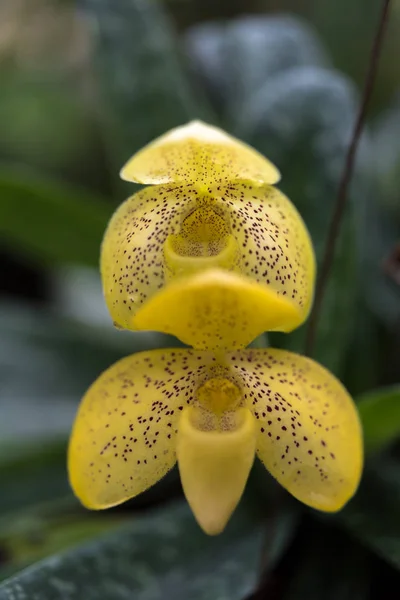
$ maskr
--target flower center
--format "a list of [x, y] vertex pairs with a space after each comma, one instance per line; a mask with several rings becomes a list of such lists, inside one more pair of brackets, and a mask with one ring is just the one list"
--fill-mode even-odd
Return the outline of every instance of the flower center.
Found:
[[167, 277], [176, 277], [182, 275], [186, 275], [209, 268], [217, 267], [229, 270], [234, 270], [239, 261], [239, 254], [236, 241], [230, 232], [229, 222], [225, 215], [217, 211], [216, 207], [207, 203], [203, 203], [185, 217], [178, 233], [169, 235], [164, 246], [164, 253], [167, 270]]
[[242, 396], [240, 388], [230, 380], [222, 377], [215, 377], [206, 381], [197, 391], [197, 399], [202, 406], [213, 413], [220, 416], [223, 412], [235, 410], [241, 402]]

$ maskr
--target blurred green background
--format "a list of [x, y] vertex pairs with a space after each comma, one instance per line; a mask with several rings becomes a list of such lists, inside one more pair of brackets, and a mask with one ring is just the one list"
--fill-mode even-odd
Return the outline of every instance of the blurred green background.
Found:
[[[309, 227], [320, 262], [339, 180], [357, 110], [381, 3], [377, 0], [65, 0], [1, 0], [0, 7], [0, 516], [0, 600], [19, 597], [45, 600], [94, 599], [257, 600], [387, 599], [400, 583], [400, 43], [400, 0], [394, 0], [366, 127], [360, 145], [346, 211], [319, 324], [314, 356], [342, 379], [358, 403], [365, 430], [366, 467], [359, 493], [340, 514], [326, 517], [299, 505], [256, 463], [244, 498], [225, 534], [213, 540], [201, 533], [185, 505], [175, 471], [139, 498], [117, 509], [96, 515], [81, 509], [68, 488], [65, 466], [66, 440], [80, 396], [101, 371], [127, 353], [179, 343], [160, 334], [116, 332], [104, 306], [98, 270], [99, 247], [105, 227], [115, 207], [135, 190], [118, 179], [119, 168], [128, 157], [154, 137], [195, 117], [217, 125], [255, 146], [277, 164], [284, 175], [280, 186], [297, 206]], [[305, 325], [290, 336], [271, 334], [270, 344], [303, 352]]]

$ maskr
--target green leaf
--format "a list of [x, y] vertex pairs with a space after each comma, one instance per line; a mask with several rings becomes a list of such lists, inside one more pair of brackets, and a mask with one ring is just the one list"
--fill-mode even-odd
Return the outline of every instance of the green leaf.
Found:
[[108, 220], [112, 212], [112, 207], [107, 205], [105, 201], [95, 197], [86, 192], [58, 183], [41, 179], [27, 173], [8, 170], [0, 170], [0, 232], [5, 242], [17, 250], [50, 264], [71, 263], [90, 265], [94, 266], [98, 264], [101, 240]]
[[[47, 69], [40, 59], [41, 68], [12, 61], [14, 65], [7, 68], [2, 60], [0, 67], [1, 86], [0, 91], [0, 156], [10, 161], [29, 165], [34, 168], [75, 174], [84, 168], [86, 175], [88, 168], [88, 154], [99, 157], [100, 153], [96, 153], [95, 141], [99, 137], [94, 135], [94, 121], [89, 103], [85, 101], [77, 79], [78, 72], [71, 71], [69, 66]], [[57, 7], [54, 11], [54, 20], [44, 34], [55, 41], [57, 26], [53, 32], [48, 31], [57, 21]], [[77, 38], [73, 39], [65, 31], [65, 40], [67, 44], [80, 43]], [[69, 26], [59, 15], [59, 27]], [[91, 164], [88, 171], [94, 172]], [[36, 29], [37, 25], [33, 23], [32, 28]]]
[[[396, 326], [400, 318], [400, 287], [398, 283], [397, 262], [398, 242], [400, 234], [400, 216], [396, 222], [395, 215], [385, 208], [377, 204], [376, 198], [383, 194], [380, 187], [376, 187], [374, 197], [368, 199], [364, 218], [360, 232], [363, 254], [362, 288], [369, 308], [379, 321], [389, 330]], [[385, 268], [385, 264], [390, 265], [389, 269]]]
[[387, 455], [380, 455], [377, 459], [368, 461], [365, 468], [359, 491], [346, 507], [335, 516], [326, 518], [337, 520], [343, 524], [349, 532], [365, 544], [372, 550], [395, 567], [400, 570], [400, 480], [399, 476], [400, 462]]
[[376, 178], [375, 193], [368, 197], [364, 219], [360, 228], [364, 264], [362, 284], [368, 305], [380, 322], [390, 331], [398, 324], [400, 317], [400, 290], [398, 268], [398, 245], [400, 237], [400, 207], [399, 196], [400, 174], [400, 103], [398, 99], [379, 119], [374, 125], [372, 131], [373, 154], [371, 164]]
[[[282, 182], [280, 186], [300, 211], [311, 233], [319, 266], [323, 254], [329, 223], [337, 193], [337, 189], [356, 113], [356, 100], [353, 88], [347, 80], [335, 72], [315, 67], [300, 67], [286, 71], [274, 77], [248, 102], [247, 109], [238, 113], [235, 132], [275, 162], [282, 172]], [[358, 166], [336, 250], [320, 318], [314, 354], [317, 359], [338, 375], [342, 368], [353, 325], [357, 281], [356, 264], [356, 244], [354, 211], [363, 200], [367, 179], [363, 159]], [[305, 326], [287, 336], [271, 335], [272, 343], [299, 352], [304, 352]], [[364, 145], [360, 158], [364, 159], [366, 149]]]
[[219, 113], [223, 115], [223, 121], [228, 130], [232, 127], [238, 114], [243, 110], [247, 110], [247, 102], [268, 82], [276, 75], [294, 67], [304, 65], [325, 65], [329, 62], [319, 41], [309, 26], [301, 19], [290, 16], [258, 16], [243, 17], [227, 22], [214, 22], [197, 25], [188, 30], [185, 36], [185, 48], [192, 60], [195, 68]]
[[[350, 3], [346, 0], [320, 0], [309, 6], [313, 20], [317, 29], [329, 48], [335, 65], [353, 79], [361, 89], [365, 79], [366, 66], [382, 9], [381, 3], [374, 0], [354, 0]], [[398, 90], [399, 81], [396, 60], [398, 53], [398, 42], [400, 30], [400, 21], [396, 8], [390, 19], [390, 25], [385, 33], [385, 43], [382, 56], [382, 61], [370, 105], [370, 113], [386, 105], [390, 96]], [[353, 35], [355, 26], [357, 30], [357, 36]]]
[[154, 0], [78, 0], [84, 13], [94, 26], [94, 61], [103, 102], [102, 118], [109, 135], [111, 164], [117, 173], [125, 161], [137, 150], [167, 130], [194, 118], [207, 118], [209, 113], [198, 101], [199, 95], [192, 91], [185, 76], [177, 49], [172, 26], [161, 3]]
[[[122, 357], [135, 352], [174, 345], [169, 336], [151, 332], [138, 332], [118, 331], [112, 326], [110, 318], [106, 324], [95, 325], [88, 320], [84, 321], [84, 315], [74, 314], [65, 307], [65, 317], [50, 309], [45, 310], [22, 304], [2, 302], [0, 306], [0, 369], [2, 388], [0, 400], [0, 411], [3, 417], [0, 423], [0, 439], [6, 424], [5, 411], [12, 410], [13, 401], [20, 399], [42, 399], [48, 402], [47, 410], [51, 411], [51, 405], [56, 397], [76, 400], [100, 373]], [[76, 284], [77, 291], [75, 302], [84, 302], [79, 284]], [[54, 407], [54, 411], [47, 413], [48, 420], [61, 408]], [[27, 431], [19, 430], [18, 435], [26, 435]], [[26, 420], [33, 418], [32, 414], [26, 416]], [[44, 417], [46, 413], [41, 413], [40, 420]], [[92, 298], [92, 307], [96, 304]], [[15, 436], [15, 430], [10, 433]]]
[[[112, 326], [112, 320], [105, 303], [103, 293], [101, 279], [99, 271], [91, 268], [81, 267], [66, 267], [57, 269], [52, 275], [53, 299], [58, 316], [64, 317], [69, 329], [84, 342], [91, 343], [100, 343], [103, 348], [129, 353], [156, 348], [176, 347], [183, 345], [178, 339], [172, 336], [152, 331], [130, 331], [118, 329]], [[64, 330], [63, 321], [60, 317], [60, 327]]]
[[295, 504], [289, 502], [283, 506], [275, 507], [275, 510], [270, 510], [265, 524], [264, 534], [265, 536], [263, 550], [261, 557], [261, 567], [263, 577], [274, 570], [288, 549], [292, 541], [299, 523], [299, 512]]
[[255, 460], [246, 487], [246, 494], [263, 513], [265, 517], [263, 550], [261, 558], [261, 570], [264, 577], [275, 568], [288, 549], [299, 525], [302, 509], [302, 505], [290, 495], [286, 491], [270, 474], [259, 460]]
[[71, 511], [72, 503], [58, 501], [41, 506], [41, 511], [35, 510], [28, 513], [21, 512], [13, 517], [8, 529], [4, 528], [0, 518], [0, 545], [2, 556], [6, 556], [6, 564], [0, 565], [0, 579], [4, 579], [14, 574], [33, 563], [46, 557], [93, 538], [117, 526], [124, 519], [112, 512], [107, 515], [77, 511], [73, 504], [74, 511]]
[[352, 339], [347, 354], [344, 371], [341, 377], [342, 381], [353, 397], [355, 397], [379, 386], [384, 359], [386, 341], [382, 335], [382, 328], [379, 324], [376, 318], [366, 304], [365, 295], [360, 284], [357, 292], [356, 309], [355, 313]]
[[384, 388], [365, 394], [358, 399], [358, 408], [363, 427], [365, 448], [366, 452], [375, 452], [380, 450], [400, 436], [400, 385], [388, 388]]
[[[110, 324], [109, 330], [87, 326], [77, 321], [59, 316], [50, 310], [37, 309], [27, 305], [4, 303], [0, 305], [0, 333], [2, 344], [0, 351], [0, 370], [2, 378], [2, 392], [0, 402], [1, 412], [3, 416], [0, 437], [7, 423], [5, 415], [13, 410], [13, 401], [18, 399], [47, 400], [49, 412], [40, 414], [40, 421], [47, 413], [47, 418], [52, 426], [59, 430], [54, 420], [51, 424], [51, 416], [56, 417], [56, 410], [64, 412], [60, 407], [51, 412], [51, 405], [55, 398], [77, 399], [98, 374], [112, 363], [128, 353], [151, 345], [152, 336], [126, 334], [115, 332]], [[32, 408], [32, 414], [25, 414], [25, 421], [31, 420], [34, 416]], [[18, 435], [27, 436], [27, 430], [19, 429]], [[16, 431], [11, 431], [11, 436], [15, 435]]]
[[99, 373], [113, 361], [123, 356], [126, 351], [122, 343], [110, 342], [107, 337], [92, 329], [79, 326], [70, 320], [60, 318], [48, 311], [44, 312], [24, 305], [2, 303], [0, 307], [0, 335], [2, 342], [0, 349], [0, 371], [2, 391], [0, 401], [0, 520], [40, 504], [72, 497], [68, 484], [65, 463], [67, 439], [78, 401], [83, 392]]
[[372, 136], [374, 155], [374, 164], [378, 177], [380, 187], [383, 193], [379, 198], [379, 202], [382, 207], [390, 211], [399, 223], [400, 217], [400, 211], [398, 190], [400, 183], [400, 97], [397, 95], [387, 110], [386, 109], [372, 125]]
[[0, 585], [0, 600], [11, 600], [17, 593], [19, 599], [52, 600], [109, 600], [148, 599], [205, 600], [212, 597], [221, 600], [241, 600], [251, 593], [256, 583], [262, 535], [259, 522], [254, 514], [246, 511], [238, 511], [223, 534], [215, 538], [207, 537], [198, 527], [185, 503], [153, 513], [109, 536], [99, 538], [96, 542], [82, 546], [73, 551], [45, 560]]
[[350, 539], [341, 532], [314, 522], [307, 521], [307, 531], [303, 531], [303, 537], [298, 540], [298, 552], [295, 563], [294, 570], [287, 584], [288, 588], [283, 595], [283, 600], [322, 600], [366, 600], [370, 599], [371, 571], [372, 561], [367, 551], [358, 543]]
[[19, 511], [27, 511], [32, 507], [41, 503], [51, 502], [56, 500], [60, 501], [68, 498], [73, 501], [72, 494], [69, 489], [66, 473], [66, 438], [60, 437], [52, 439], [42, 440], [25, 444], [20, 441], [17, 445], [5, 444], [0, 445], [0, 482], [1, 487], [0, 500], [0, 534], [3, 525], [9, 523], [8, 519], [12, 518]]

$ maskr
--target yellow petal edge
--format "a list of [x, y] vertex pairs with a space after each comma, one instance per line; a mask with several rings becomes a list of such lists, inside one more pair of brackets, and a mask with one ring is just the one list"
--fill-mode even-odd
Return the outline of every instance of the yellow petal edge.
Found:
[[247, 180], [257, 183], [276, 184], [280, 179], [280, 174], [277, 168], [268, 160], [255, 150], [246, 144], [227, 134], [223, 130], [199, 121], [192, 121], [186, 125], [175, 128], [155, 140], [138, 152], [125, 164], [120, 173], [121, 178], [130, 182], [146, 184], [155, 184], [185, 182], [200, 186], [218, 182], [230, 183], [236, 180]]

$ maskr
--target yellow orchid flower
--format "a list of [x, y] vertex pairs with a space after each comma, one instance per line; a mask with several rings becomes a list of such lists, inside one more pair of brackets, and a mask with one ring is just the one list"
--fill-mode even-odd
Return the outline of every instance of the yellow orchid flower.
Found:
[[275, 478], [296, 498], [315, 509], [330, 512], [339, 510], [352, 497], [359, 483], [363, 458], [361, 429], [355, 406], [341, 383], [323, 367], [306, 357], [277, 349], [239, 350], [217, 356], [210, 352], [187, 349], [168, 349], [143, 352], [123, 359], [104, 372], [87, 392], [78, 411], [69, 446], [68, 465], [70, 481], [75, 493], [85, 506], [92, 509], [102, 509], [122, 503], [149, 488], [167, 473], [177, 461], [185, 495], [200, 526], [209, 534], [216, 534], [222, 531], [240, 499], [256, 454]]
[[277, 169], [257, 152], [218, 129], [196, 122], [167, 133], [133, 157], [120, 173], [129, 181], [153, 184], [128, 199], [112, 217], [102, 245], [101, 268], [105, 300], [116, 325], [130, 329], [151, 329], [175, 335], [197, 350], [157, 350], [128, 357], [105, 371], [86, 393], [78, 412], [69, 444], [68, 463], [70, 481], [76, 495], [87, 508], [102, 509], [124, 502], [152, 486], [178, 462], [184, 492], [199, 523], [209, 535], [221, 532], [240, 499], [256, 454], [275, 478], [297, 499], [321, 511], [338, 511], [355, 492], [360, 478], [363, 452], [360, 425], [353, 402], [341, 384], [321, 366], [307, 358], [280, 350], [243, 350], [250, 341], [266, 330], [291, 331], [306, 319], [312, 303], [316, 260], [305, 224], [290, 201], [272, 185], [280, 179]]
[[[115, 324], [122, 328], [155, 330], [175, 335], [185, 343], [200, 349], [221, 349], [244, 348], [262, 332], [273, 330], [290, 332], [306, 319], [312, 303], [315, 275], [315, 259], [309, 235], [302, 219], [289, 199], [271, 184], [278, 180], [278, 173], [271, 163], [252, 149], [214, 127], [196, 122], [174, 130], [151, 144], [132, 158], [122, 171], [122, 177], [134, 181], [163, 184], [147, 187], [130, 198], [118, 208], [111, 220], [102, 243], [101, 268], [104, 293], [107, 305]], [[216, 278], [203, 277], [204, 272], [224, 269]]]

